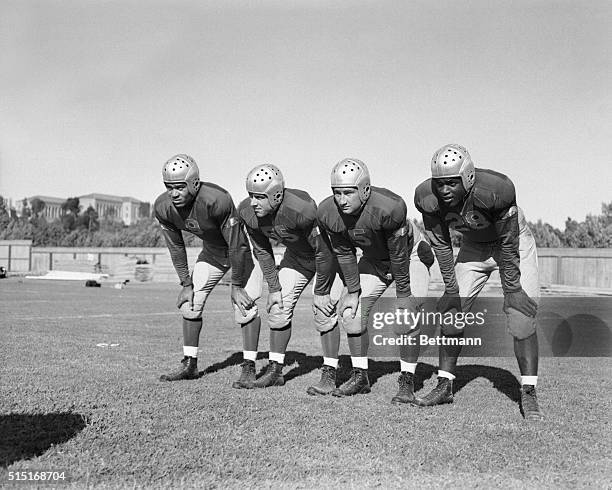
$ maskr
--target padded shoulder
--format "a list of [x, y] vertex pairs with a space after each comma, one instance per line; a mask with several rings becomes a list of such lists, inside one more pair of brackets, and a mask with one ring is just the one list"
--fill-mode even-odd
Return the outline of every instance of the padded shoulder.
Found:
[[432, 179], [430, 178], [420, 184], [415, 190], [414, 203], [416, 208], [423, 214], [436, 214], [440, 209], [438, 200], [433, 192], [432, 185]]

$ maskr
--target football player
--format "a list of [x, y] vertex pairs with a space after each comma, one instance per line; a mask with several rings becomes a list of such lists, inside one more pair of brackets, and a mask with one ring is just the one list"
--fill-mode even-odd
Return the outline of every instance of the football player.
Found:
[[[208, 295], [228, 270], [232, 267], [231, 288], [231, 299], [235, 306], [246, 315], [247, 310], [253, 307], [253, 301], [244, 290], [244, 278], [249, 276], [253, 267], [248, 239], [240, 226], [235, 206], [229, 193], [215, 184], [200, 181], [199, 170], [195, 160], [188, 155], [178, 154], [169, 159], [162, 167], [162, 176], [166, 191], [157, 198], [154, 207], [154, 214], [160, 225], [182, 288], [177, 300], [177, 305], [183, 316], [183, 359], [178, 370], [161, 376], [160, 381], [173, 381], [198, 378], [197, 359], [203, 309]], [[190, 274], [182, 231], [187, 231], [202, 239], [203, 247]]]
[[[538, 360], [538, 344], [536, 330], [536, 316], [539, 294], [537, 254], [534, 239], [527, 225], [521, 209], [517, 205], [514, 185], [507, 176], [490, 170], [476, 169], [466, 148], [456, 144], [448, 144], [435, 152], [431, 164], [432, 178], [425, 181], [415, 190], [415, 205], [421, 211], [426, 231], [436, 255], [445, 285], [445, 291], [436, 308], [441, 312], [458, 311], [468, 312], [493, 271], [498, 268], [504, 295], [504, 309], [508, 330], [514, 339], [514, 348], [521, 374], [521, 403], [526, 420], [538, 420], [542, 418], [536, 395]], [[453, 402], [452, 382], [461, 346], [443, 344], [440, 348], [439, 359], [438, 384], [428, 395], [417, 399], [417, 405], [428, 406]], [[463, 239], [456, 262], [454, 263], [449, 228], [462, 233]], [[443, 325], [442, 332], [446, 337], [463, 336], [463, 330]]]
[[[324, 254], [329, 262], [334, 258], [321, 240], [316, 219], [316, 205], [308, 193], [296, 189], [286, 188], [281, 171], [275, 165], [263, 164], [255, 167], [247, 174], [246, 189], [249, 196], [238, 205], [238, 214], [249, 235], [255, 255], [267, 284], [269, 293], [266, 308], [269, 315], [270, 341], [269, 360], [265, 373], [255, 381], [255, 366], [261, 322], [256, 305], [244, 314], [238, 307], [235, 311], [236, 320], [242, 327], [244, 361], [240, 378], [233, 384], [233, 388], [261, 388], [284, 385], [283, 369], [286, 349], [291, 336], [293, 314], [297, 301], [305, 288], [316, 273], [315, 254]], [[247, 281], [246, 292], [255, 300], [259, 298], [261, 291], [261, 276], [254, 275]], [[277, 269], [272, 242], [283, 244], [287, 248]]]
[[[433, 255], [426, 242], [422, 242], [416, 229], [407, 219], [407, 209], [403, 198], [386, 189], [371, 186], [369, 172], [365, 164], [360, 160], [349, 158], [339, 162], [333, 167], [331, 175], [331, 186], [333, 194], [321, 203], [318, 210], [319, 223], [328, 236], [346, 285], [337, 306], [338, 316], [347, 334], [353, 370], [350, 378], [331, 393], [340, 397], [371, 392], [368, 374], [368, 357], [369, 337], [367, 329], [368, 317], [372, 306], [395, 279], [396, 284], [397, 308], [416, 313], [427, 293], [429, 282], [429, 268], [433, 261]], [[410, 403], [414, 401], [413, 379], [417, 364], [419, 344], [400, 346], [400, 364], [399, 390], [392, 403]], [[314, 296], [315, 308], [328, 314], [334, 307], [335, 302], [329, 294]], [[414, 335], [418, 334], [419, 325], [404, 325], [397, 333]], [[418, 286], [417, 296], [413, 295], [411, 287], [411, 271]], [[356, 256], [356, 247], [361, 249], [363, 254], [358, 264]], [[425, 260], [419, 259], [419, 249]]]

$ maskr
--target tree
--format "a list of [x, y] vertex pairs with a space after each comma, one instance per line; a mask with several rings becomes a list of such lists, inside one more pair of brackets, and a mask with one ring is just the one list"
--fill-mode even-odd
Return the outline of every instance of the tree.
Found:
[[78, 197], [69, 197], [61, 206], [62, 211], [66, 214], [70, 213], [76, 218], [80, 211], [80, 202]]
[[612, 203], [602, 203], [602, 214], [598, 216], [589, 214], [584, 221], [580, 223], [568, 217], [565, 224], [565, 231], [564, 236], [565, 242], [565, 246], [580, 248], [603, 248], [612, 247]]
[[61, 216], [61, 223], [63, 228], [67, 231], [71, 231], [75, 229], [77, 225], [77, 218], [71, 213], [67, 213]]
[[26, 219], [30, 218], [31, 214], [32, 214], [29, 205], [27, 198], [23, 198], [22, 201], [21, 218]]
[[40, 214], [44, 209], [46, 207], [46, 203], [42, 200], [38, 198], [33, 198], [30, 204], [31, 204], [31, 208], [33, 215], [37, 218], [38, 218]]
[[564, 246], [564, 240], [563, 233], [559, 230], [553, 227], [547, 223], [543, 223], [542, 220], [538, 220], [536, 224], [528, 223], [530, 229], [533, 235], [537, 246], [540, 247], [547, 247], [556, 248]]
[[8, 225], [10, 221], [10, 215], [8, 210], [7, 209], [6, 204], [4, 199], [0, 194], [0, 231], [5, 230]]
[[90, 205], [79, 217], [77, 221], [77, 228], [87, 230], [88, 234], [89, 233], [96, 231], [100, 228], [97, 211]]

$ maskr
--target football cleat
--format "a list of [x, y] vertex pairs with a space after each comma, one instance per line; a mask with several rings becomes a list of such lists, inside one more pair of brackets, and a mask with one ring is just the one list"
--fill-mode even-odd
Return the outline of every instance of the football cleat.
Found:
[[535, 386], [531, 385], [523, 385], [521, 392], [521, 407], [525, 420], [530, 421], [536, 421], [543, 420], [544, 416], [539, 407]]
[[431, 406], [444, 404], [453, 402], [452, 382], [449, 378], [438, 377], [438, 384], [432, 391], [423, 397], [415, 398], [415, 404], [419, 406]]
[[181, 367], [176, 371], [160, 376], [160, 381], [169, 381], [188, 380], [199, 379], [199, 373], [197, 367], [197, 358], [185, 356], [181, 362]]
[[398, 379], [399, 389], [397, 394], [392, 398], [391, 403], [394, 404], [406, 404], [415, 402], [414, 387], [414, 374], [407, 372], [401, 372], [401, 373]]
[[338, 397], [352, 396], [358, 394], [366, 394], [371, 392], [367, 369], [353, 368], [351, 376], [347, 381], [337, 388], [332, 391], [332, 395]]
[[232, 387], [236, 389], [250, 389], [254, 388], [254, 384], [256, 375], [255, 368], [255, 362], [251, 360], [244, 360], [241, 365], [242, 369], [241, 374], [239, 379], [232, 384]]
[[323, 365], [321, 372], [321, 377], [319, 383], [315, 385], [311, 386], [307, 389], [307, 393], [314, 396], [319, 395], [327, 395], [331, 393], [336, 387], [336, 377], [337, 369], [331, 366]]
[[257, 388], [264, 388], [274, 386], [283, 386], [285, 383], [284, 378], [282, 375], [282, 371], [283, 365], [275, 361], [269, 361], [267, 366], [266, 371], [261, 377], [254, 382], [254, 386]]

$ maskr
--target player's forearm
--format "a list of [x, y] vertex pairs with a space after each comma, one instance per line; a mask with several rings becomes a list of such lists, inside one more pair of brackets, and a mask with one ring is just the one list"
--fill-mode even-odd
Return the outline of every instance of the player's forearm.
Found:
[[497, 221], [496, 226], [499, 238], [499, 244], [501, 251], [501, 255], [499, 267], [501, 283], [504, 293], [515, 292], [521, 290], [520, 277], [519, 231], [518, 220], [518, 215], [515, 214], [506, 219]]
[[228, 254], [232, 271], [231, 278], [232, 285], [239, 286], [243, 286], [243, 280], [245, 268], [245, 263], [251, 252], [248, 240], [245, 232], [243, 228], [236, 217], [230, 214], [222, 226], [221, 231], [224, 238], [228, 246]]
[[268, 284], [268, 290], [272, 293], [281, 290], [280, 280], [278, 278], [278, 272], [276, 268], [276, 260], [274, 260], [274, 253], [271, 246], [269, 250], [263, 248], [253, 239], [253, 252], [261, 269], [261, 271]]
[[450, 294], [459, 294], [459, 289], [456, 278], [454, 266], [454, 257], [452, 247], [440, 247], [432, 246], [438, 262], [443, 281], [445, 285], [445, 291]]
[[318, 234], [314, 239], [315, 253], [316, 277], [314, 293], [321, 296], [322, 296], [330, 293], [336, 271], [335, 266], [336, 262], [328, 239], [325, 234]]
[[317, 254], [316, 259], [316, 278], [314, 290], [314, 293], [321, 296], [329, 294], [332, 286], [335, 274], [333, 263], [333, 258], [329, 259], [326, 257], [319, 258]]
[[244, 243], [228, 251], [230, 260], [231, 270], [231, 281], [232, 285], [241, 287], [244, 286], [244, 279], [246, 266], [245, 265], [247, 260], [251, 260], [250, 258], [251, 252], [248, 243]]
[[410, 273], [409, 269], [410, 265], [410, 255], [408, 252], [408, 244], [406, 236], [400, 237], [392, 237], [387, 241], [390, 255], [391, 270], [393, 277], [396, 282], [396, 293], [397, 297], [405, 297], [411, 295], [410, 278]]
[[187, 282], [190, 278], [187, 255], [185, 245], [180, 231], [162, 228], [164, 237], [173, 265], [181, 283]]
[[168, 242], [167, 243], [173, 265], [181, 283], [187, 282], [190, 278], [186, 249], [183, 247], [172, 246], [172, 248]]
[[337, 258], [339, 267], [345, 280], [345, 283], [349, 293], [356, 293], [361, 290], [358, 266], [355, 255], [338, 255]]
[[438, 262], [445, 287], [445, 291], [450, 294], [459, 294], [459, 289], [455, 274], [453, 250], [448, 229], [444, 227], [437, 221], [432, 221], [431, 217], [424, 215], [425, 233], [430, 243]]

